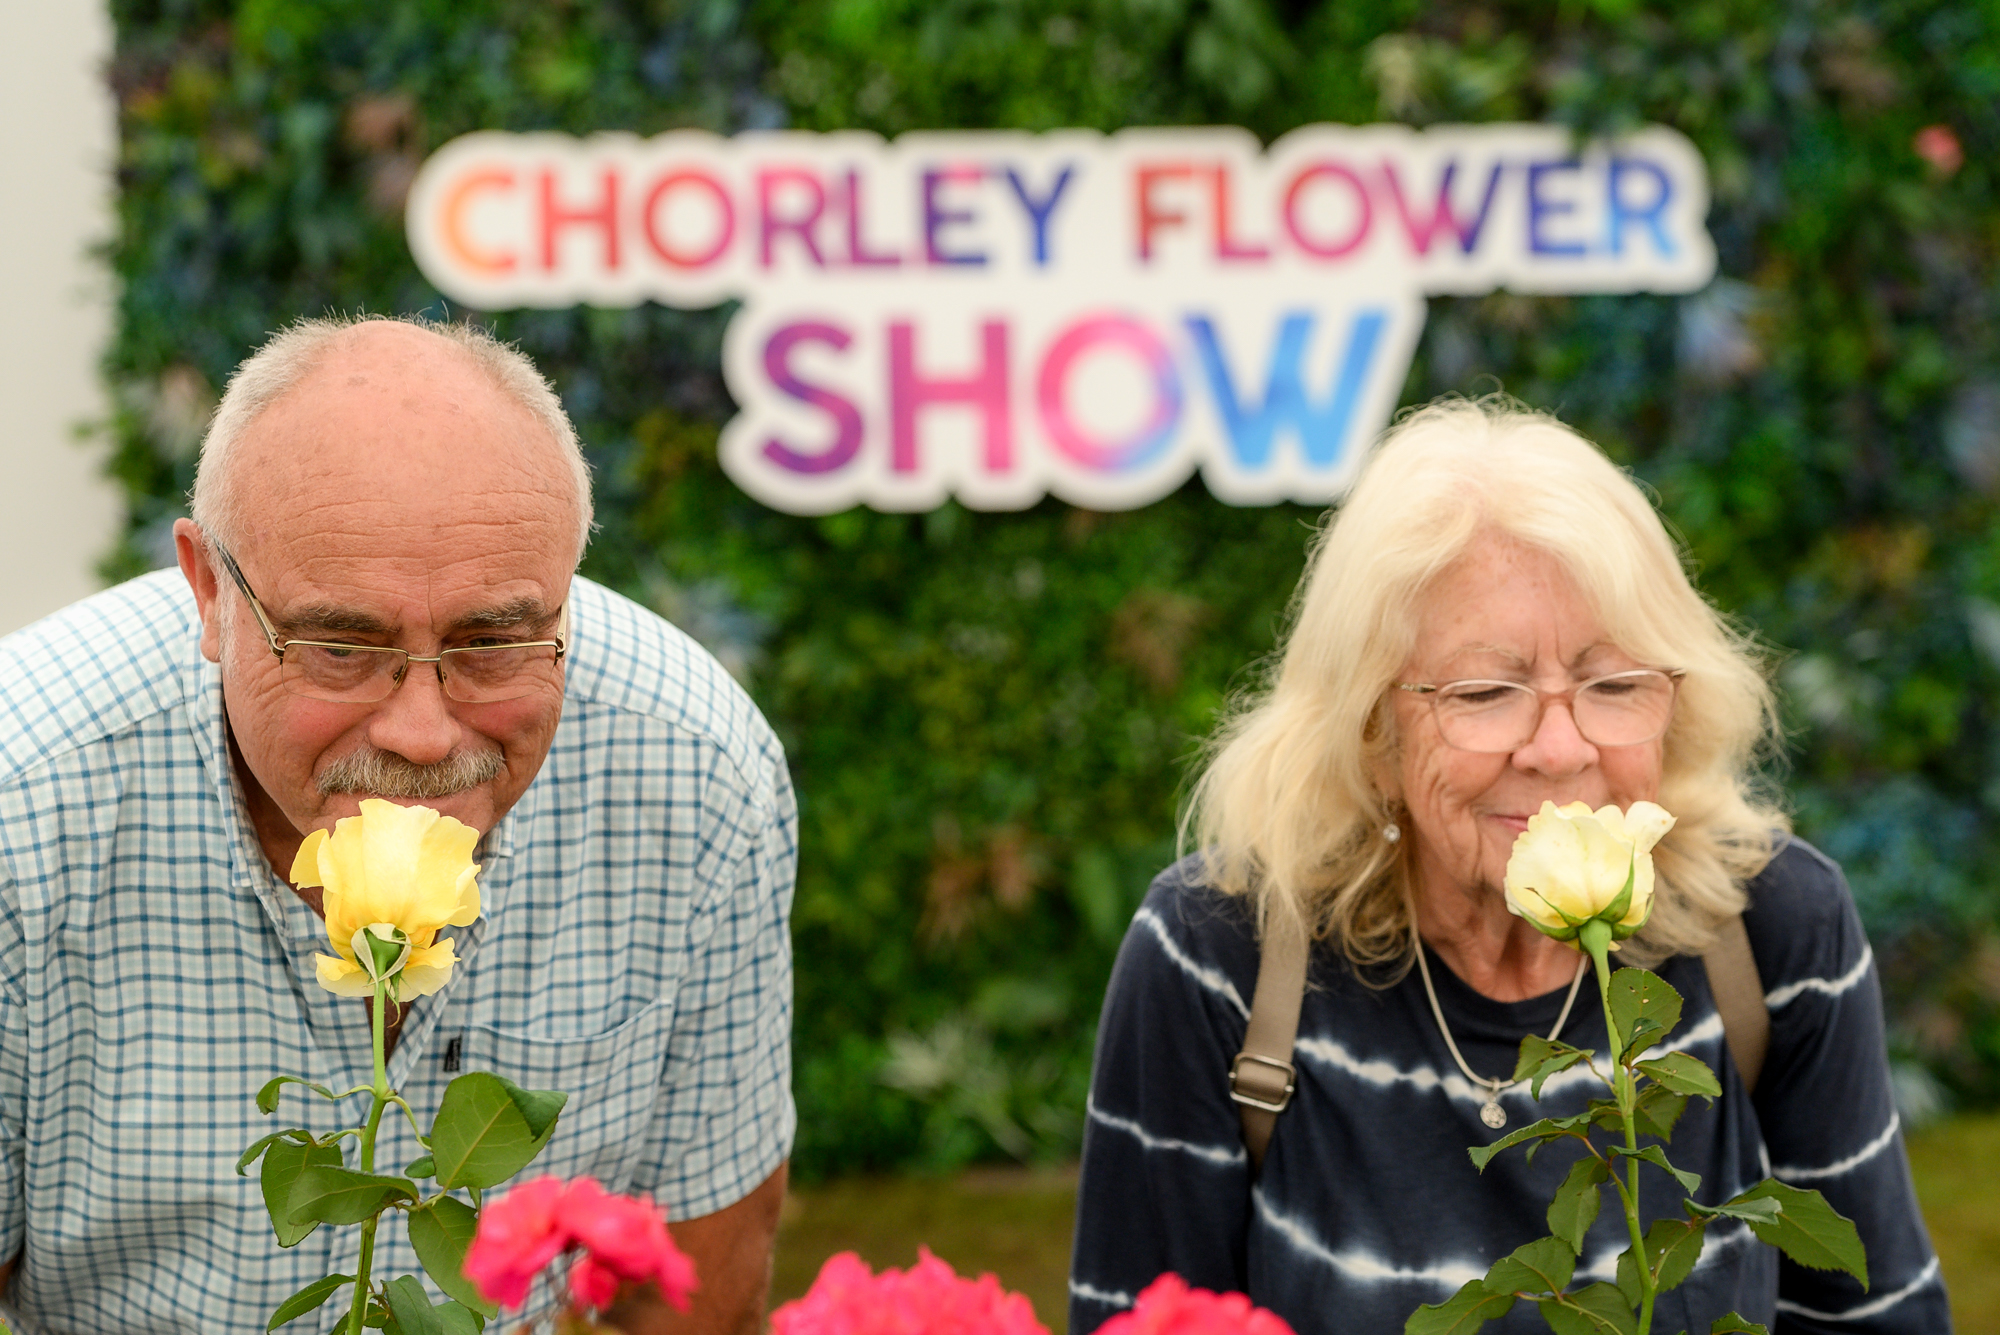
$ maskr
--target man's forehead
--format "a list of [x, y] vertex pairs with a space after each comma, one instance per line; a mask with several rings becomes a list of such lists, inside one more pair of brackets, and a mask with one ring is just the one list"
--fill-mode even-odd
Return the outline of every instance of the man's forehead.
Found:
[[327, 353], [325, 359], [250, 424], [237, 446], [238, 483], [257, 504], [292, 510], [436, 508], [482, 494], [511, 495], [524, 510], [542, 504], [575, 515], [574, 483], [562, 447], [529, 409], [497, 384], [465, 351], [421, 330], [369, 327]]

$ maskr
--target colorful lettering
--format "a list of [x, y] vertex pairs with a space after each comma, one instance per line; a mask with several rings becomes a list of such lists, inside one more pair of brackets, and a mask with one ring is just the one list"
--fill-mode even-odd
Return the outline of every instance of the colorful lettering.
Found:
[[[1143, 466], [1168, 444], [1181, 418], [1183, 402], [1180, 380], [1168, 348], [1146, 325], [1124, 317], [1097, 317], [1072, 324], [1052, 343], [1037, 378], [1037, 406], [1041, 422], [1057, 450], [1075, 463], [1103, 472], [1123, 472]], [[1068, 382], [1075, 366], [1085, 354], [1102, 349], [1118, 349], [1133, 355], [1150, 374], [1154, 401], [1150, 418], [1123, 440], [1094, 438], [1077, 424], [1069, 408]]]
[[770, 382], [781, 394], [824, 411], [834, 424], [834, 439], [818, 452], [802, 451], [772, 436], [764, 442], [762, 453], [773, 464], [792, 473], [809, 475], [830, 473], [847, 465], [859, 451], [863, 435], [862, 416], [851, 401], [832, 390], [806, 382], [793, 371], [789, 359], [793, 348], [802, 343], [822, 343], [844, 353], [853, 341], [847, 330], [824, 322], [802, 322], [779, 329], [766, 343], [763, 356], [764, 370]]
[[1187, 321], [1237, 464], [1248, 470], [1269, 466], [1278, 433], [1288, 430], [1295, 435], [1311, 468], [1329, 470], [1339, 461], [1347, 441], [1357, 405], [1386, 322], [1386, 313], [1376, 308], [1357, 312], [1325, 406], [1315, 406], [1305, 388], [1301, 364], [1315, 322], [1312, 312], [1288, 312], [1280, 323], [1262, 403], [1253, 408], [1240, 399], [1211, 319], [1192, 315]]
[[891, 407], [891, 469], [899, 473], [915, 473], [921, 465], [917, 429], [918, 412], [927, 406], [958, 404], [973, 407], [983, 418], [983, 463], [988, 472], [1006, 472], [1012, 464], [1012, 424], [1009, 386], [1007, 324], [988, 320], [981, 325], [982, 361], [976, 373], [962, 378], [931, 378], [920, 375], [915, 366], [913, 325], [907, 320], [889, 324], [889, 396]]

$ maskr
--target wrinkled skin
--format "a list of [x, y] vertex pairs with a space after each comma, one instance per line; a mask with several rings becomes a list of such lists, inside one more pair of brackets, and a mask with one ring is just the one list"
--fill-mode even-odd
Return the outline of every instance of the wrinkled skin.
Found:
[[[1500, 1000], [1522, 1000], [1569, 984], [1579, 955], [1508, 911], [1502, 891], [1509, 852], [1543, 802], [1625, 806], [1657, 798], [1663, 760], [1663, 742], [1600, 748], [1581, 737], [1567, 703], [1548, 701], [1535, 736], [1513, 753], [1488, 755], [1455, 750], [1442, 741], [1426, 697], [1390, 690], [1398, 744], [1383, 783], [1390, 797], [1403, 803], [1420, 934], [1458, 976], [1481, 993]], [[1440, 683], [1470, 678], [1514, 680], [1554, 692], [1599, 675], [1646, 666], [1609, 641], [1595, 610], [1554, 557], [1497, 535], [1482, 535], [1430, 585], [1422, 599], [1416, 641], [1398, 681]]]

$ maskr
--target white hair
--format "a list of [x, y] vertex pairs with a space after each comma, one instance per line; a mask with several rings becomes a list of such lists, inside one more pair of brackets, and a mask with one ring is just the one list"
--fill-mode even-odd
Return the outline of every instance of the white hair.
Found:
[[1318, 538], [1293, 604], [1294, 622], [1266, 685], [1237, 704], [1213, 738], [1182, 822], [1182, 841], [1202, 849], [1208, 881], [1226, 893], [1253, 896], [1260, 922], [1280, 915], [1329, 940], [1357, 965], [1408, 964], [1414, 948], [1406, 859], [1379, 833], [1396, 814], [1375, 780], [1400, 745], [1385, 696], [1412, 651], [1426, 588], [1482, 534], [1502, 535], [1553, 556], [1575, 580], [1614, 643], [1639, 661], [1684, 669], [1676, 710], [1664, 741], [1659, 800], [1678, 820], [1655, 854], [1659, 883], [1654, 912], [1628, 959], [1700, 953], [1722, 919], [1742, 910], [1744, 883], [1767, 863], [1786, 817], [1758, 794], [1755, 765], [1778, 735], [1775, 703], [1755, 644], [1695, 592], [1679, 550], [1639, 486], [1587, 441], [1553, 418], [1497, 399], [1436, 402], [1409, 415], [1386, 433], [1352, 492]]
[[481, 328], [466, 323], [436, 322], [420, 316], [396, 317], [363, 315], [302, 319], [277, 332], [239, 365], [231, 376], [202, 441], [194, 483], [189, 493], [190, 513], [197, 526], [232, 548], [238, 546], [247, 527], [228, 462], [241, 438], [262, 413], [307, 378], [350, 332], [371, 324], [398, 323], [435, 335], [458, 347], [507, 395], [539, 422], [563, 454], [574, 483], [578, 516], [577, 558], [579, 562], [593, 525], [591, 476], [577, 434], [554, 389], [524, 353]]

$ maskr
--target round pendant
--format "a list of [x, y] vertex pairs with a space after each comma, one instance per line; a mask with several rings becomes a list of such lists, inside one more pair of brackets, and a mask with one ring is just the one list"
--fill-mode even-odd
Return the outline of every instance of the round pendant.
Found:
[[1489, 1099], [1480, 1109], [1480, 1118], [1487, 1127], [1498, 1130], [1506, 1125], [1507, 1115], [1496, 1099]]

